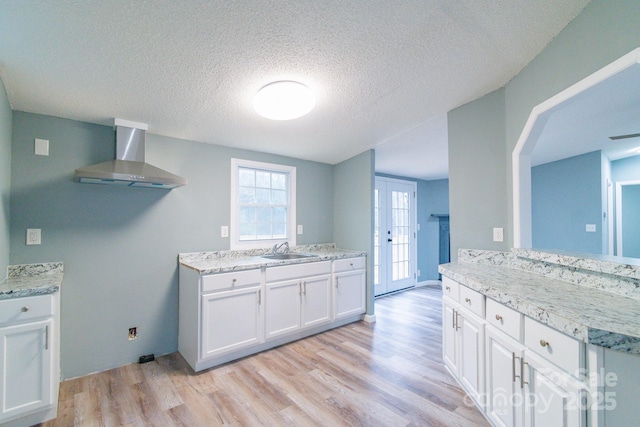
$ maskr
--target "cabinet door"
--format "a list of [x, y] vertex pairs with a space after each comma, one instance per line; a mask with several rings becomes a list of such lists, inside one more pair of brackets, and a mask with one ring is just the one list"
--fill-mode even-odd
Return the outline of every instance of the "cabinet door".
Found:
[[460, 354], [458, 370], [459, 378], [466, 391], [472, 396], [477, 403], [480, 409], [484, 411], [484, 378], [485, 374], [484, 361], [484, 341], [485, 329], [484, 322], [466, 311], [461, 309], [459, 332], [460, 338]]
[[520, 380], [521, 360], [523, 348], [519, 343], [501, 333], [491, 326], [486, 326], [486, 397], [485, 402], [487, 415], [493, 425], [501, 427], [509, 427], [522, 426], [523, 416], [521, 384]]
[[561, 427], [581, 427], [585, 425], [585, 411], [581, 411], [581, 394], [586, 393], [585, 386], [574, 378], [537, 355], [530, 351], [526, 351], [524, 364], [525, 422], [525, 427], [544, 427], [548, 426]]
[[300, 298], [302, 290], [302, 284], [300, 279], [267, 284], [265, 301], [266, 305], [266, 320], [265, 327], [266, 339], [268, 339], [293, 332], [300, 329]]
[[365, 270], [358, 270], [354, 271], [335, 274], [335, 285], [334, 290], [335, 300], [335, 319], [357, 314], [361, 314], [365, 312]]
[[331, 276], [328, 275], [314, 277], [304, 278], [302, 282], [301, 308], [302, 322], [302, 328], [311, 327], [330, 322], [331, 318], [331, 285]]
[[263, 341], [262, 329], [263, 331], [261, 291], [261, 287], [252, 287], [236, 290], [202, 295], [201, 359], [257, 344]]
[[443, 298], [443, 358], [446, 366], [457, 376], [458, 370], [458, 336], [457, 332], [458, 312], [456, 309], [457, 305], [453, 304], [448, 298]]
[[2, 380], [0, 391], [0, 400], [1, 404], [0, 421], [4, 420], [51, 405], [53, 397], [51, 393], [52, 369], [52, 346], [51, 342], [53, 321], [52, 319], [0, 328], [0, 357]]

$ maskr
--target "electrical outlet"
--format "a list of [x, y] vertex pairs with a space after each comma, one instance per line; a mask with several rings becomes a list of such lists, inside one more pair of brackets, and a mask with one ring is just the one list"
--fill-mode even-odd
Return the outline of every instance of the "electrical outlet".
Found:
[[596, 224], [586, 224], [586, 232], [596, 232]]
[[26, 245], [40, 245], [41, 243], [41, 229], [27, 229], [26, 236]]
[[223, 238], [227, 238], [229, 235], [229, 230], [228, 226], [221, 226], [220, 232], [220, 236]]
[[303, 233], [303, 225], [297, 225], [297, 233], [298, 235], [302, 235]]
[[504, 235], [503, 228], [493, 228], [493, 241], [496, 242], [503, 242], [504, 240]]

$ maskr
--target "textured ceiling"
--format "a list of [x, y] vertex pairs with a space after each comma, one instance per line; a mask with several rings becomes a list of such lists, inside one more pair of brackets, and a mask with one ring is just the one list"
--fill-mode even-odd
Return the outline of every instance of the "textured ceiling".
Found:
[[[338, 1], [82, 0], [1, 0], [0, 5], [0, 73], [13, 109], [109, 125], [115, 117], [149, 124], [149, 132], [184, 139], [249, 149], [335, 164], [365, 150], [379, 146], [378, 171], [429, 179], [446, 177], [446, 120], [441, 117], [448, 111], [505, 85], [561, 31], [587, 4], [587, 0], [495, 0]], [[259, 118], [252, 108], [252, 98], [259, 88], [276, 80], [297, 80], [314, 89], [318, 105], [309, 115], [286, 123]]]

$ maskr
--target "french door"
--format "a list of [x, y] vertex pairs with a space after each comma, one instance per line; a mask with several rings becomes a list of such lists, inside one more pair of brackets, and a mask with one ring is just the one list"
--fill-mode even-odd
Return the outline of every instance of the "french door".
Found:
[[388, 178], [376, 177], [375, 194], [374, 257], [374, 292], [375, 296], [415, 286], [417, 281], [416, 267], [417, 263], [416, 234], [416, 182]]

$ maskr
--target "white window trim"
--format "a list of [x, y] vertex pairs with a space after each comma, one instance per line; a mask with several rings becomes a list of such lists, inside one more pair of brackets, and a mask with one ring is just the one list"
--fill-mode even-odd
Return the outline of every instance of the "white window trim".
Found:
[[[260, 162], [241, 159], [231, 158], [231, 201], [230, 236], [230, 250], [239, 250], [263, 248], [269, 248], [276, 244], [282, 243], [286, 241], [292, 246], [296, 246], [296, 167], [283, 165]], [[277, 172], [284, 172], [289, 174], [289, 203], [287, 229], [288, 236], [284, 239], [276, 239], [249, 241], [241, 241], [239, 238], [240, 233], [239, 228], [239, 213], [240, 213], [238, 201], [238, 168], [242, 167], [258, 169]]]

